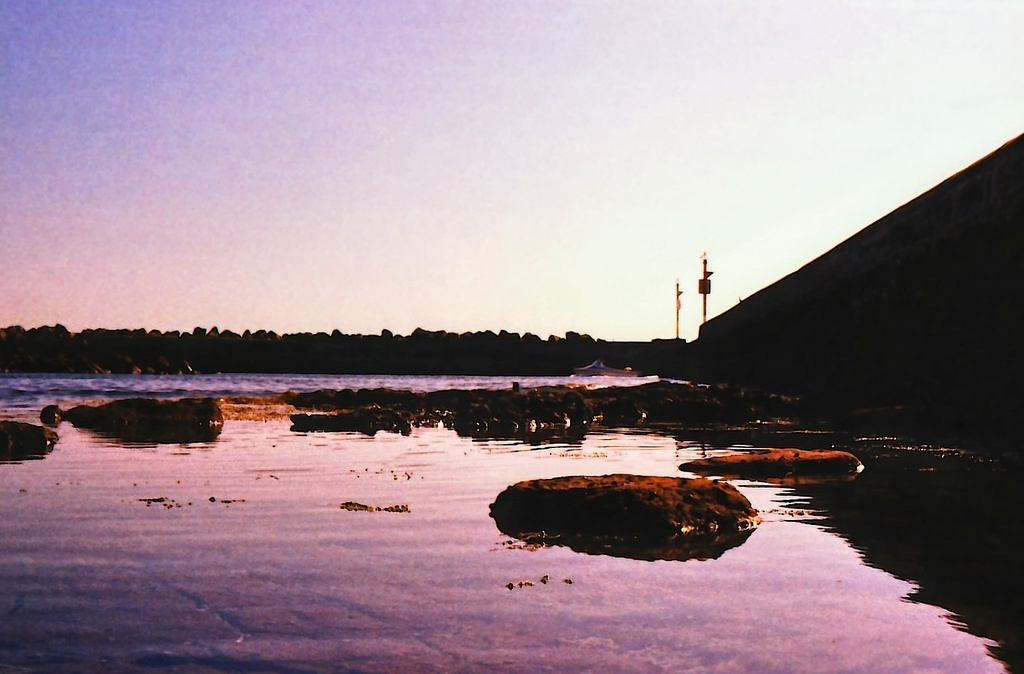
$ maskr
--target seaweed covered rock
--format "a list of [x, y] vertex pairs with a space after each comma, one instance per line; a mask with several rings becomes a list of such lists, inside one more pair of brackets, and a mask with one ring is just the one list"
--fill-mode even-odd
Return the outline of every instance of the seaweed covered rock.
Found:
[[589, 406], [579, 391], [566, 387], [541, 387], [524, 392], [502, 391], [477, 391], [473, 399], [464, 399], [450, 409], [453, 428], [459, 435], [478, 438], [561, 439], [573, 439], [582, 437], [593, 418]]
[[607, 427], [634, 427], [657, 424], [704, 428], [725, 425], [743, 425], [768, 419], [788, 422], [796, 417], [799, 401], [793, 398], [726, 386], [703, 386], [686, 383], [656, 382], [635, 386], [589, 388], [565, 386], [546, 386], [523, 390], [472, 390], [419, 392], [379, 389], [344, 390], [286, 394], [284, 399], [299, 409], [351, 413], [337, 419], [301, 418], [296, 422], [296, 430], [313, 430], [307, 424], [325, 424], [315, 430], [356, 430], [370, 433], [390, 427], [374, 423], [372, 417], [385, 418], [385, 411], [404, 420], [401, 426], [445, 426], [466, 437], [521, 439], [529, 441], [560, 440], [576, 441], [595, 425]]
[[57, 439], [57, 434], [51, 429], [22, 422], [8, 421], [0, 421], [0, 462], [9, 461], [18, 461], [43, 458], [52, 449]]
[[797, 398], [726, 385], [701, 385], [684, 382], [659, 381], [631, 387], [607, 387], [587, 391], [585, 395], [598, 421], [607, 427], [624, 426], [629, 427], [655, 423], [702, 427], [724, 424], [740, 425], [763, 419], [791, 419], [798, 416], [800, 402]]
[[723, 455], [694, 460], [680, 465], [681, 470], [702, 474], [712, 474], [726, 477], [783, 478], [854, 477], [863, 470], [863, 465], [857, 457], [845, 451], [835, 450], [774, 449]]
[[139, 442], [173, 443], [201, 442], [215, 440], [223, 426], [223, 414], [217, 401], [210, 398], [189, 398], [178, 400], [163, 400], [134, 398], [114, 401], [96, 406], [77, 406], [61, 413], [61, 417], [77, 427], [90, 429], [124, 440]]
[[466, 437], [533, 439], [537, 437], [563, 438], [581, 436], [592, 419], [588, 404], [579, 391], [565, 387], [543, 387], [527, 391], [461, 390], [419, 392], [378, 389], [345, 390], [287, 394], [285, 399], [298, 408], [317, 410], [331, 414], [297, 414], [292, 416], [293, 431], [355, 431], [370, 434], [384, 430], [406, 433], [414, 426], [436, 426], [440, 423]]
[[292, 431], [301, 432], [315, 432], [320, 431], [335, 432], [342, 431], [357, 432], [372, 436], [379, 431], [387, 431], [405, 434], [410, 434], [411, 424], [408, 418], [396, 410], [384, 409], [377, 405], [369, 406], [346, 410], [338, 410], [329, 414], [291, 414]]
[[729, 484], [704, 478], [684, 478], [615, 474], [600, 476], [575, 476], [523, 481], [507, 487], [490, 506], [490, 514], [501, 532], [530, 543], [564, 545], [581, 552], [647, 559], [673, 559], [712, 558], [743, 542], [759, 521], [757, 512], [740, 492]]

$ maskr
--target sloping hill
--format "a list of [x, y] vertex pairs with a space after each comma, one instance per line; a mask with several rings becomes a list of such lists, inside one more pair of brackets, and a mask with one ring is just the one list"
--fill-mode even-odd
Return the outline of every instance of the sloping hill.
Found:
[[692, 349], [691, 363], [700, 379], [740, 383], [807, 394], [831, 414], [865, 408], [898, 407], [901, 419], [953, 434], [1008, 437], [1022, 412], [1024, 372], [1024, 139], [1022, 135], [871, 225], [802, 268], [761, 291], [705, 325]]

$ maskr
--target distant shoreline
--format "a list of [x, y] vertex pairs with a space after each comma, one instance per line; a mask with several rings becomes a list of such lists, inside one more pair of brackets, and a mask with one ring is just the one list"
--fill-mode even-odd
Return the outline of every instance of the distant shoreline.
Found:
[[384, 331], [379, 335], [349, 335], [338, 332], [283, 334], [265, 331], [238, 333], [197, 328], [193, 332], [95, 329], [73, 333], [60, 325], [26, 329], [19, 326], [0, 328], [0, 372], [84, 374], [162, 374], [239, 373], [463, 375], [567, 375], [599, 358], [612, 367], [630, 367], [646, 374], [673, 377], [686, 375], [686, 340], [656, 340], [649, 342], [611, 342], [572, 332], [545, 340], [528, 333], [491, 332], [455, 333], [417, 329], [407, 337]]

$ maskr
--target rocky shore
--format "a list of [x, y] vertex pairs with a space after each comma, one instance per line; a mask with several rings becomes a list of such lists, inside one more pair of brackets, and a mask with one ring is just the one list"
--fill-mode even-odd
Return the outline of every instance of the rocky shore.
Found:
[[299, 409], [310, 411], [292, 415], [293, 431], [357, 431], [371, 435], [379, 431], [408, 433], [413, 426], [446, 426], [467, 437], [514, 438], [536, 441], [547, 439], [579, 439], [592, 427], [638, 428], [667, 424], [692, 428], [719, 426], [741, 426], [769, 421], [778, 424], [793, 424], [799, 413], [799, 401], [793, 398], [726, 386], [706, 386], [661, 381], [637, 386], [600, 388], [546, 387], [528, 390], [453, 390], [423, 393], [385, 389], [328, 391], [285, 395], [284, 399]]

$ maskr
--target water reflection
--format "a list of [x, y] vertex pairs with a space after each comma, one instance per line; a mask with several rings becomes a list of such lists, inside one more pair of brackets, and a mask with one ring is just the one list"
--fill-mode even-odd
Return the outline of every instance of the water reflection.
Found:
[[0, 420], [0, 463], [7, 463], [41, 459], [52, 450], [58, 436], [53, 430], [24, 422]]
[[1020, 536], [1020, 513], [1024, 511], [1024, 492], [1020, 488], [1024, 473], [1020, 462], [898, 444], [894, 438], [858, 439], [839, 433], [763, 429], [732, 429], [697, 432], [672, 433], [684, 454], [706, 457], [740, 448], [844, 449], [856, 455], [866, 467], [855, 479], [757, 478], [761, 482], [789, 487], [824, 518], [822, 525], [849, 542], [869, 565], [915, 584], [909, 600], [942, 608], [952, 614], [949, 622], [956, 628], [998, 643], [991, 652], [1013, 672], [1024, 672], [1024, 577], [1018, 571], [1024, 567], [1024, 540]]
[[[538, 451], [525, 444], [476, 444], [439, 429], [418, 429], [411, 435], [292, 434], [285, 423], [228, 422], [214, 445], [187, 445], [188, 458], [172, 445], [126, 454], [124, 443], [64, 425], [60, 451], [29, 469], [0, 471], [16, 476], [0, 494], [5, 555], [0, 556], [0, 637], [5, 665], [28, 670], [127, 671], [156, 668], [267, 671], [334, 671], [342, 661], [373, 671], [617, 670], [815, 671], [997, 671], [976, 640], [947, 627], [934, 609], [899, 600], [907, 584], [866, 567], [840, 537], [779, 516], [730, 540], [682, 537], [640, 546], [581, 540], [512, 541], [505, 546], [544, 545], [536, 554], [495, 549], [495, 520], [488, 521], [486, 506], [507, 484], [540, 476], [616, 473], [674, 476], [680, 460], [698, 453], [663, 436], [619, 433], [589, 437], [580, 451]], [[766, 510], [775, 505], [798, 507], [812, 499], [756, 483], [744, 493]], [[409, 515], [354, 513], [338, 507], [347, 500], [374, 504], [409, 503]], [[548, 576], [557, 581], [509, 592], [506, 583]], [[715, 559], [712, 563], [654, 564], [633, 560]]]
[[1020, 535], [1020, 515], [1024, 508], [1024, 493], [1019, 489], [1024, 473], [1021, 467], [949, 452], [895, 450], [882, 447], [852, 447], [866, 466], [856, 481], [844, 483], [795, 485], [795, 492], [808, 496], [825, 513], [827, 525], [859, 551], [867, 563], [918, 586], [909, 599], [947, 609], [961, 619], [951, 621], [956, 627], [1000, 643], [992, 652], [1014, 672], [1024, 672], [1024, 575], [1024, 540]]
[[53, 444], [48, 444], [41, 447], [28, 447], [0, 442], [0, 464], [11, 463], [20, 463], [24, 461], [35, 460], [41, 460], [47, 456], [53, 449]]
[[83, 429], [108, 443], [118, 444], [122, 443], [134, 446], [150, 446], [164, 444], [188, 444], [211, 443], [217, 440], [221, 431], [220, 426], [210, 427], [176, 426], [172, 424], [134, 424], [122, 428], [97, 430], [91, 429]]
[[499, 530], [504, 534], [521, 541], [522, 546], [529, 549], [547, 546], [563, 546], [576, 552], [591, 555], [600, 555], [646, 561], [680, 561], [717, 559], [726, 551], [741, 545], [752, 535], [754, 529], [718, 532], [711, 534], [695, 534], [679, 535], [657, 542], [578, 535], [566, 535], [556, 536], [517, 531], [513, 527], [505, 526], [495, 518]]

